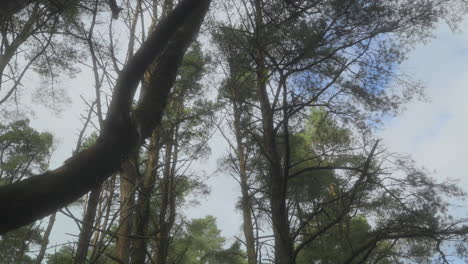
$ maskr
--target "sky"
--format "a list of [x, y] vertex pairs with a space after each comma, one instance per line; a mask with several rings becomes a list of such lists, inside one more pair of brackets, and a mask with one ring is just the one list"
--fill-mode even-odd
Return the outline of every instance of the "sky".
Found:
[[[468, 159], [468, 20], [460, 25], [460, 32], [453, 32], [445, 25], [440, 25], [435, 32], [435, 38], [425, 44], [417, 45], [414, 51], [408, 54], [408, 59], [400, 67], [400, 71], [425, 84], [428, 101], [414, 101], [408, 104], [405, 111], [398, 116], [388, 120], [378, 135], [390, 150], [411, 155], [418, 164], [433, 172], [434, 177], [441, 180], [450, 179], [459, 179], [458, 185], [468, 192], [468, 177], [466, 167]], [[211, 194], [206, 197], [199, 197], [200, 205], [185, 208], [185, 216], [196, 218], [212, 215], [217, 218], [217, 223], [223, 235], [231, 241], [234, 236], [241, 236], [241, 214], [235, 208], [240, 192], [237, 182], [222, 172], [212, 174], [217, 168], [217, 160], [226, 150], [226, 142], [217, 134], [210, 143], [212, 150], [211, 157], [199, 163], [197, 168], [212, 176], [205, 182], [211, 187]], [[80, 76], [66, 84], [72, 103], [58, 116], [51, 115], [49, 111], [41, 108], [36, 111], [35, 117], [31, 119], [31, 125], [39, 130], [52, 132], [59, 141], [59, 146], [53, 157], [51, 168], [55, 168], [69, 157], [74, 147], [81, 124], [78, 117], [86, 109], [79, 95], [83, 94], [88, 98], [92, 98], [93, 91], [92, 77]], [[73, 221], [63, 216], [59, 216], [51, 237], [51, 245], [77, 240], [71, 234], [76, 233], [77, 229]], [[457, 203], [465, 208], [453, 212], [460, 217], [468, 217], [468, 202]]]

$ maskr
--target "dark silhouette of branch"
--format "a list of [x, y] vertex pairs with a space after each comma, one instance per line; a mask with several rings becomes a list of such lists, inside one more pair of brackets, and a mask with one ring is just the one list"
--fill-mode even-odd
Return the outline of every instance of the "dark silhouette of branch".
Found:
[[4, 0], [0, 1], [0, 22], [1, 22], [6, 18], [11, 16], [15, 14], [30, 4], [37, 1], [38, 0]]
[[[137, 52], [122, 70], [116, 84], [103, 129], [95, 145], [69, 158], [64, 165], [54, 170], [27, 179], [17, 183], [0, 187], [0, 211], [4, 217], [0, 218], [0, 234], [27, 224], [58, 210], [77, 199], [112, 175], [135, 147], [139, 145], [149, 135], [148, 131], [152, 130], [160, 121], [169, 91], [174, 81], [181, 60], [189, 43], [197, 33], [211, 0], [183, 0], [166, 18], [162, 20]], [[137, 107], [136, 119], [130, 115], [130, 109], [134, 94], [140, 80], [150, 64], [154, 62], [157, 57], [153, 84], [146, 90]]]

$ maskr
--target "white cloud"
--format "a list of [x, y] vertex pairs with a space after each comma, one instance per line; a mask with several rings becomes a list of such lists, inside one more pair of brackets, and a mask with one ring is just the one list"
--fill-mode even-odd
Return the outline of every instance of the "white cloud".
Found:
[[[431, 102], [414, 102], [408, 105], [406, 111], [388, 123], [381, 135], [391, 150], [410, 154], [420, 165], [435, 171], [434, 176], [438, 179], [443, 180], [448, 178], [461, 180], [459, 186], [468, 192], [468, 172], [465, 168], [468, 156], [468, 32], [455, 34], [450, 31], [447, 26], [441, 26], [436, 35], [436, 39], [424, 46], [419, 47], [409, 55], [409, 60], [401, 66], [401, 70], [406, 73], [411, 74], [412, 78], [423, 81], [426, 86], [426, 93]], [[467, 28], [468, 22], [460, 27]], [[463, 206], [468, 207], [466, 201]]]

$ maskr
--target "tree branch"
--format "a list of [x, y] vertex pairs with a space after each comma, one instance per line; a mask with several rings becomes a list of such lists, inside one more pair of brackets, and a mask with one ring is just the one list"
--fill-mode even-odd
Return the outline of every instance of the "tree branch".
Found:
[[[179, 64], [187, 46], [197, 33], [211, 0], [183, 0], [174, 10], [171, 14], [161, 21], [154, 31], [124, 68], [118, 78], [103, 129], [96, 144], [88, 149], [81, 152], [67, 160], [63, 166], [38, 176], [34, 176], [18, 183], [0, 187], [0, 211], [5, 217], [0, 218], [0, 234], [34, 221], [53, 212], [77, 199], [112, 175], [120, 166], [121, 162], [125, 160], [132, 149], [139, 145], [149, 134], [145, 133], [159, 123], [162, 115], [168, 92], [174, 81]], [[157, 69], [151, 89], [147, 90], [146, 96], [142, 97], [136, 122], [130, 117], [130, 108], [136, 88], [148, 66], [158, 57]], [[149, 112], [155, 116], [148, 116]]]

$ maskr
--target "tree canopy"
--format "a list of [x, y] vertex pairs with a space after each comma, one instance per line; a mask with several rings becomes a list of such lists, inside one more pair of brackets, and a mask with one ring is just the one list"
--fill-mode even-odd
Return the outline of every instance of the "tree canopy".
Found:
[[[125, 264], [168, 263], [296, 264], [309, 263], [449, 263], [455, 254], [460, 260], [468, 255], [466, 219], [453, 217], [451, 202], [466, 197], [465, 191], [452, 182], [439, 180], [406, 155], [390, 152], [376, 133], [388, 119], [398, 115], [408, 103], [424, 93], [419, 82], [401, 74], [399, 67], [416, 44], [428, 42], [440, 21], [455, 27], [467, 10], [464, 0], [394, 0], [376, 1], [354, 0], [217, 0], [163, 0], [116, 1], [112, 0], [51, 1], [41, 0], [4, 1], [0, 4], [0, 210], [6, 217], [0, 218], [0, 261], [8, 263], [121, 263]], [[67, 106], [66, 87], [59, 80], [84, 75], [91, 83], [91, 93], [81, 97], [87, 110], [80, 115], [82, 123], [72, 155], [60, 167], [48, 170], [55, 143], [51, 132], [37, 132], [28, 122], [35, 107], [25, 107], [25, 95], [57, 112]], [[242, 218], [240, 233], [234, 240], [223, 237], [213, 216], [192, 219], [183, 212], [209, 192], [200, 160], [209, 156], [212, 139], [223, 142], [224, 154], [219, 160], [218, 174], [230, 175], [240, 188], [237, 207]], [[58, 213], [74, 219], [79, 233], [75, 241], [51, 251], [47, 246]], [[38, 88], [32, 90], [26, 82], [28, 77], [37, 80]]]

